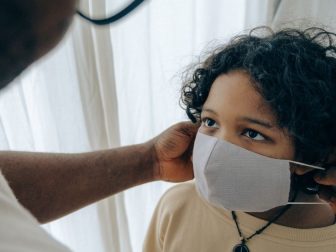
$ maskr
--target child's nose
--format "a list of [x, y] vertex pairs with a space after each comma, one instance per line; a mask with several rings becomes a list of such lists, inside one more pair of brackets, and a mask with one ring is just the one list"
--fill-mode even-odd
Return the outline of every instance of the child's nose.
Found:
[[234, 139], [233, 135], [229, 129], [225, 128], [222, 128], [216, 132], [215, 135], [216, 138], [227, 141], [233, 143], [231, 142], [235, 140]]

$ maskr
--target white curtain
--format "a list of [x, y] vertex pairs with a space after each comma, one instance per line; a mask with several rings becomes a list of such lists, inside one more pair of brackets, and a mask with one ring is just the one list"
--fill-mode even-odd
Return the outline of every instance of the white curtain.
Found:
[[[115, 63], [115, 69], [119, 112], [120, 132], [122, 144], [130, 144], [136, 142], [141, 142], [159, 133], [170, 125], [178, 121], [187, 120], [184, 112], [179, 106], [179, 101], [181, 82], [181, 74], [187, 65], [198, 59], [200, 52], [212, 41], [221, 42], [244, 29], [245, 0], [197, 0], [152, 0], [129, 18], [112, 27], [112, 40]], [[158, 182], [145, 185], [129, 190], [125, 194], [125, 199], [131, 240], [134, 251], [141, 251], [143, 239], [150, 219], [155, 206], [163, 192], [172, 184]]]
[[[96, 28], [77, 18], [65, 39], [53, 52], [32, 67], [12, 85], [0, 93], [0, 149], [5, 150], [16, 150], [62, 152], [82, 152], [108, 148], [145, 141], [154, 136], [175, 122], [187, 119], [178, 105], [180, 85], [180, 75], [186, 65], [196, 60], [202, 49], [212, 41], [222, 42], [244, 29], [245, 0], [232, 1], [228, 0], [153, 0], [146, 3], [131, 16], [109, 28]], [[55, 237], [66, 244], [74, 251], [83, 252], [126, 251], [141, 251], [142, 243], [152, 212], [160, 196], [172, 184], [157, 182], [135, 188], [85, 208], [59, 220], [44, 226]], [[108, 13], [117, 3], [113, 0], [81, 0], [81, 8], [86, 12], [97, 15]]]
[[246, 19], [245, 24], [247, 28], [252, 28], [257, 26], [266, 25], [270, 26], [274, 28], [289, 27], [306, 28], [312, 26], [317, 26], [325, 28], [330, 31], [336, 31], [336, 17], [335, 13], [336, 5], [336, 1], [332, 0], [256, 0], [247, 0], [246, 5], [247, 12], [246, 13]]

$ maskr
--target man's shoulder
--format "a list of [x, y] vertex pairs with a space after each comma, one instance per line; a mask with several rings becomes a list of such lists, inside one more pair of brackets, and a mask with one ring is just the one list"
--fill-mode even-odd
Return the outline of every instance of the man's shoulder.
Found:
[[20, 205], [0, 171], [0, 251], [46, 251], [50, 252], [53, 251], [64, 252], [69, 250], [53, 238], [43, 229], [40, 226], [36, 219], [32, 216], [30, 212]]

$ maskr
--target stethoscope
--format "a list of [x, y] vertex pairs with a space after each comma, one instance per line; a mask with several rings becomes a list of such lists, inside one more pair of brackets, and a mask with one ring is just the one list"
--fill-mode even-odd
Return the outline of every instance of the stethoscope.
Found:
[[127, 15], [135, 9], [142, 3], [146, 0], [134, 0], [126, 7], [117, 13], [110, 17], [101, 19], [94, 19], [89, 17], [85, 14], [79, 10], [77, 10], [77, 14], [78, 14], [83, 18], [92, 23], [96, 25], [107, 25], [119, 20]]

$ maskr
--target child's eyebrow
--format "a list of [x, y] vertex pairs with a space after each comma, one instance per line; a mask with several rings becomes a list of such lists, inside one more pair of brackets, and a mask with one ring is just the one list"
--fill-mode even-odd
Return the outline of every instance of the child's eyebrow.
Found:
[[253, 118], [249, 117], [247, 117], [243, 116], [245, 117], [240, 117], [240, 119], [251, 123], [257, 124], [269, 129], [269, 128], [273, 128], [274, 126], [270, 123], [269, 122], [258, 119]]
[[202, 111], [211, 113], [215, 115], [218, 115], [217, 112], [216, 112], [213, 110], [209, 108], [204, 107], [203, 106]]
[[[264, 127], [268, 129], [270, 129], [274, 127], [271, 123], [263, 120], [258, 119], [245, 116], [239, 117], [240, 120], [246, 121], [250, 123], [256, 124]], [[202, 111], [211, 113], [217, 116], [218, 115], [216, 111], [215, 111], [210, 108], [204, 107], [203, 106]]]

